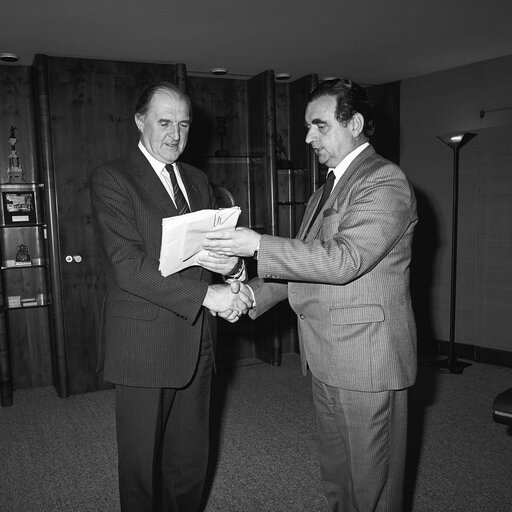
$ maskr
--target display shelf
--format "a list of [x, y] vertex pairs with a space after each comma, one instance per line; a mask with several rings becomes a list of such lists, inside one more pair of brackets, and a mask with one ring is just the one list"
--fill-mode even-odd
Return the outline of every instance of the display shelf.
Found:
[[[3, 346], [0, 350], [4, 356], [0, 362], [0, 380], [4, 383], [2, 391], [2, 405], [12, 405], [12, 389], [24, 385], [24, 376], [30, 375], [21, 364], [19, 370], [13, 373], [10, 368], [11, 360], [9, 353], [28, 343], [27, 333], [47, 325], [47, 313], [37, 313], [34, 308], [45, 308], [51, 304], [48, 282], [47, 229], [43, 216], [42, 197], [43, 186], [37, 183], [0, 183], [0, 263], [3, 328], [4, 334]], [[30, 308], [34, 313], [24, 312]]]
[[4, 309], [8, 310], [32, 307], [43, 307], [47, 306], [51, 304], [51, 302], [46, 294], [39, 294], [33, 297], [16, 295], [8, 296], [5, 299]]
[[42, 213], [40, 195], [40, 190], [43, 186], [37, 183], [0, 183], [0, 200], [1, 204], [0, 213], [0, 226], [6, 227], [23, 226], [40, 224], [42, 221]]

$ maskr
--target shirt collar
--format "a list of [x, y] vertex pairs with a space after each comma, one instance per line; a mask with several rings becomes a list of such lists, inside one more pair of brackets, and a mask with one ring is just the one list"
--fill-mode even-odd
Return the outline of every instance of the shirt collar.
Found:
[[[139, 141], [138, 146], [141, 151], [157, 174], [160, 174], [167, 164], [161, 162], [151, 155], [142, 143], [143, 142]], [[173, 163], [173, 167], [175, 168], [175, 164]]]
[[344, 173], [357, 156], [367, 147], [369, 146], [369, 142], [365, 142], [359, 146], [351, 152], [333, 169], [329, 169], [329, 171], [333, 171], [336, 177], [334, 185], [335, 186]]

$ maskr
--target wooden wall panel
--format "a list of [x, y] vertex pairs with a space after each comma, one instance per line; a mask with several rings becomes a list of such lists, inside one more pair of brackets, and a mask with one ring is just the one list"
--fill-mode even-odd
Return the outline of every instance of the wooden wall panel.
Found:
[[47, 307], [39, 308], [32, 307], [9, 311], [7, 321], [11, 346], [12, 376], [14, 389], [21, 389], [45, 386], [53, 385], [52, 360], [52, 350], [48, 335], [50, 327]]
[[279, 166], [279, 160], [290, 160], [291, 156], [290, 142], [290, 132], [291, 128], [290, 121], [290, 85], [287, 83], [278, 83], [275, 84], [275, 106], [276, 128], [276, 156]]
[[294, 81], [290, 85], [290, 101], [293, 106], [290, 110], [290, 158], [292, 162], [292, 167], [296, 169], [307, 169], [309, 174], [309, 186], [305, 193], [307, 198], [319, 187], [319, 165], [317, 157], [311, 147], [305, 143], [306, 132], [305, 125], [305, 112], [307, 105], [307, 99], [309, 94], [318, 83], [318, 76], [315, 74], [306, 76]]
[[16, 148], [24, 174], [25, 181], [30, 182], [37, 181], [38, 169], [36, 135], [35, 137], [31, 68], [26, 66], [16, 66], [0, 65], [0, 182], [7, 181], [8, 158], [11, 148], [9, 140], [11, 126], [16, 126], [17, 143]]
[[[94, 167], [105, 161], [121, 156], [137, 146], [138, 136], [134, 121], [134, 106], [140, 91], [144, 86], [156, 80], [174, 80], [174, 71], [171, 66], [77, 59], [49, 58], [49, 78], [54, 170], [59, 216], [60, 261], [62, 282], [62, 300], [64, 307], [64, 326], [71, 393], [93, 390], [104, 385], [96, 371], [101, 315], [101, 306], [105, 288], [102, 259], [91, 221], [91, 208], [88, 184], [90, 173]], [[72, 261], [66, 262], [66, 256], [71, 256]]]
[[368, 92], [375, 105], [375, 132], [370, 141], [378, 153], [395, 163], [399, 164], [400, 156], [400, 82], [395, 82], [369, 87]]
[[218, 134], [216, 120], [218, 116], [226, 118], [225, 127], [224, 148], [229, 151], [229, 156], [247, 156], [249, 152], [247, 120], [247, 89], [245, 80], [224, 79], [193, 76], [189, 76], [187, 80], [187, 93], [191, 99], [193, 107], [193, 123], [190, 131], [188, 145], [181, 159], [202, 168], [206, 157], [213, 157], [216, 151], [221, 148], [221, 140]]

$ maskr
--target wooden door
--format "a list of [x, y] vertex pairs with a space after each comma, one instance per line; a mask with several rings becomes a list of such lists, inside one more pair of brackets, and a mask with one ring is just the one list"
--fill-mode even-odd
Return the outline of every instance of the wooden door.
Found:
[[[58, 242], [54, 254], [60, 274], [64, 351], [70, 394], [94, 390], [105, 386], [100, 374], [96, 372], [101, 324], [101, 313], [105, 287], [103, 265], [91, 218], [91, 206], [88, 181], [91, 171], [101, 163], [125, 154], [136, 146], [138, 137], [134, 121], [134, 106], [140, 90], [147, 84], [156, 80], [174, 80], [174, 66], [61, 58], [47, 58], [48, 88], [51, 119], [51, 149], [53, 156], [53, 168]], [[60, 297], [54, 297], [57, 304]]]

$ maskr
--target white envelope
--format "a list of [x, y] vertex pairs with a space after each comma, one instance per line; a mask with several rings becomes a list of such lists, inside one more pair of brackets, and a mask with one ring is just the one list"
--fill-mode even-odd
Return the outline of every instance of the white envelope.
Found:
[[198, 256], [203, 252], [201, 248], [206, 232], [222, 229], [235, 229], [241, 210], [238, 206], [216, 210], [206, 209], [178, 216], [165, 218], [162, 221], [162, 240], [159, 270], [163, 276], [167, 276], [190, 266], [196, 265]]

